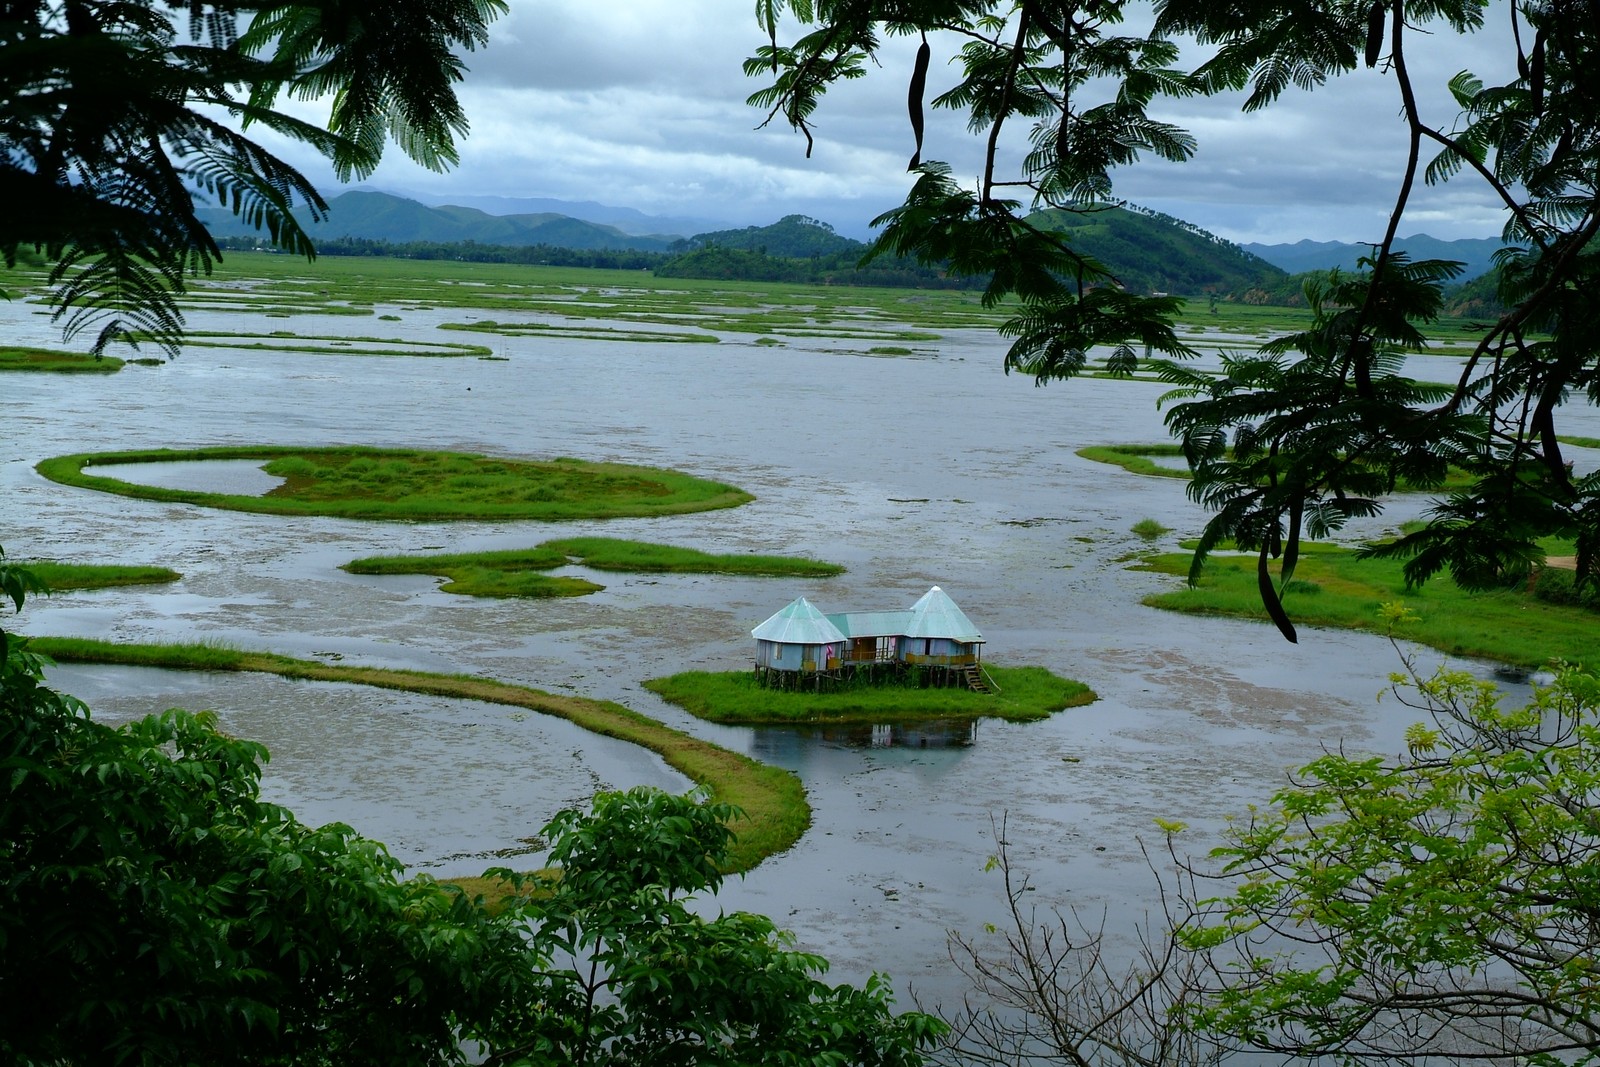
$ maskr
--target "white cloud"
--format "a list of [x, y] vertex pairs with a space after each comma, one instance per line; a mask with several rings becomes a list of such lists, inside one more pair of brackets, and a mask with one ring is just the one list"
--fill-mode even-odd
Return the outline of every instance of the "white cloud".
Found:
[[[764, 115], [744, 103], [761, 81], [743, 77], [741, 63], [763, 41], [749, 5], [718, 0], [633, 0], [623, 5], [595, 5], [589, 0], [514, 0], [510, 14], [494, 26], [491, 45], [466, 57], [470, 70], [460, 92], [472, 124], [459, 168], [445, 176], [429, 174], [392, 152], [369, 184], [439, 195], [503, 195], [597, 201], [657, 213], [767, 222], [793, 210], [817, 215], [846, 232], [861, 234], [867, 219], [900, 202], [911, 181], [904, 168], [913, 146], [904, 100], [914, 42], [892, 39], [866, 78], [833, 89], [815, 115], [816, 148], [807, 160], [804, 139], [778, 121], [757, 130]], [[1375, 239], [1386, 225], [1406, 155], [1393, 78], [1362, 70], [1310, 93], [1295, 91], [1261, 113], [1241, 114], [1239, 98], [1164, 102], [1158, 115], [1194, 131], [1201, 148], [1190, 163], [1143, 162], [1118, 174], [1119, 194], [1236, 240]], [[1443, 31], [1417, 45], [1410, 59], [1430, 114], [1447, 127], [1455, 115], [1442, 86], [1458, 69], [1471, 68], [1492, 78], [1504, 75], [1504, 22], [1471, 39]], [[1499, 211], [1479, 185], [1465, 181], [1419, 193], [1402, 232], [1425, 230], [1441, 237], [1486, 236], [1499, 230]], [[923, 158], [947, 161], [958, 176], [975, 176], [982, 162], [983, 140], [966, 130], [963, 116], [930, 111]], [[954, 41], [936, 41], [927, 99], [954, 83]], [[327, 171], [305, 152], [284, 148], [316, 175]], [[1006, 145], [1014, 160], [1024, 129]], [[1497, 0], [1490, 20], [1503, 19], [1504, 0]]]

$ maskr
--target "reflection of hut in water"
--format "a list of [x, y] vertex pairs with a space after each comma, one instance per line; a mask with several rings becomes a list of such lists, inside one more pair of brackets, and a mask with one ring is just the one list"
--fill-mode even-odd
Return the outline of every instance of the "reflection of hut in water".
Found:
[[935, 585], [908, 610], [824, 614], [801, 596], [751, 631], [755, 644], [755, 674], [765, 684], [793, 687], [808, 683], [818, 688], [864, 674], [870, 678], [886, 673], [902, 679], [909, 676], [927, 685], [958, 685], [985, 692], [994, 688], [981, 667], [982, 635], [951, 598]]

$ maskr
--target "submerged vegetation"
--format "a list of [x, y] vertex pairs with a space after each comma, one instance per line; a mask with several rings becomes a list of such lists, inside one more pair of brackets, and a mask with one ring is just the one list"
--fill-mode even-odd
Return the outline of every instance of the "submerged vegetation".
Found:
[[697, 717], [718, 723], [759, 724], [912, 722], [917, 720], [990, 717], [1022, 722], [1041, 719], [1063, 709], [1087, 705], [1099, 698], [1086, 684], [1057, 676], [1043, 667], [1001, 667], [989, 665], [985, 668], [1000, 689], [996, 693], [980, 693], [958, 687], [922, 687], [914, 676], [902, 681], [869, 681], [864, 678], [828, 691], [778, 690], [761, 685], [752, 672], [686, 672], [645, 681], [645, 687]]
[[[60, 483], [133, 497], [260, 513], [410, 521], [515, 520], [557, 521], [632, 516], [659, 516], [737, 506], [754, 498], [739, 489], [672, 470], [590, 462], [567, 458], [533, 461], [450, 452], [349, 447], [329, 448], [234, 446], [192, 450], [166, 449], [80, 454], [51, 458], [36, 465], [42, 475]], [[215, 460], [263, 459], [263, 470], [286, 481], [263, 496], [248, 496], [147, 486], [86, 472], [85, 468], [130, 463]]]
[[366, 575], [425, 574], [446, 576], [449, 580], [439, 587], [443, 592], [490, 597], [552, 597], [581, 596], [605, 587], [579, 577], [546, 575], [540, 572], [577, 562], [597, 570], [637, 573], [679, 573], [801, 577], [825, 577], [843, 573], [844, 567], [808, 559], [765, 555], [709, 554], [696, 549], [611, 538], [589, 537], [546, 541], [533, 548], [486, 552], [361, 558], [342, 565], [342, 570]]

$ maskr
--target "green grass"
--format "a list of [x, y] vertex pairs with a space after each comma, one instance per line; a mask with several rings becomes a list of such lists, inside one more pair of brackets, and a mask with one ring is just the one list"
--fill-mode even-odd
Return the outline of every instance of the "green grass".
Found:
[[645, 687], [694, 715], [713, 722], [742, 724], [859, 723], [907, 722], [922, 719], [995, 717], [1015, 721], [1040, 720], [1061, 709], [1086, 705], [1098, 697], [1083, 683], [1059, 677], [1040, 667], [997, 667], [989, 664], [986, 668], [1001, 691], [984, 695], [961, 688], [922, 688], [912, 685], [858, 683], [832, 692], [783, 691], [762, 686], [751, 671], [723, 672], [689, 672], [644, 681]]
[[183, 347], [254, 351], [278, 351], [291, 353], [446, 358], [492, 355], [492, 349], [477, 344], [356, 336], [297, 334], [286, 331], [274, 331], [264, 334], [215, 331], [187, 331]]
[[[1151, 457], [1176, 457], [1184, 455], [1182, 447], [1174, 443], [1151, 443], [1086, 446], [1075, 451], [1081, 458], [1117, 466], [1131, 473], [1149, 476], [1189, 479], [1192, 471], [1186, 466], [1175, 466], [1156, 463]], [[1441, 486], [1418, 487], [1402, 481], [1396, 487], [1395, 492], [1446, 492], [1471, 485], [1474, 480], [1468, 473], [1452, 467]]]
[[580, 596], [603, 590], [603, 586], [580, 578], [547, 575], [540, 572], [565, 565], [569, 562], [566, 556], [541, 545], [532, 549], [474, 553], [371, 557], [356, 559], [341, 566], [347, 572], [366, 575], [429, 574], [448, 578], [439, 587], [441, 591], [462, 595], [489, 597], [551, 598]]
[[[452, 452], [347, 447], [329, 448], [246, 446], [185, 450], [151, 450], [81, 454], [51, 458], [36, 465], [41, 475], [60, 483], [132, 497], [260, 513], [406, 521], [497, 520], [564, 521], [578, 519], [668, 515], [738, 506], [754, 498], [739, 489], [666, 469], [594, 463], [568, 458], [539, 461], [508, 459]], [[85, 471], [92, 465], [209, 459], [263, 459], [265, 471], [287, 481], [263, 496], [244, 496], [139, 485]]]
[[1155, 520], [1147, 518], [1139, 521], [1131, 528], [1131, 532], [1140, 537], [1147, 540], [1154, 540], [1161, 537], [1170, 532], [1169, 528]]
[[53, 592], [98, 589], [134, 585], [161, 584], [176, 581], [182, 577], [180, 573], [164, 567], [119, 565], [65, 563], [51, 560], [20, 560], [18, 564], [29, 570]]
[[[1355, 550], [1323, 544], [1303, 544], [1295, 578], [1283, 595], [1284, 608], [1296, 624], [1385, 632], [1378, 610], [1383, 603], [1400, 602], [1421, 620], [1406, 626], [1398, 635], [1454, 655], [1488, 659], [1531, 668], [1559, 659], [1592, 667], [1600, 665], [1600, 616], [1581, 608], [1547, 604], [1522, 591], [1466, 592], [1445, 576], [1437, 576], [1416, 590], [1406, 590], [1400, 561], [1357, 558]], [[1208, 558], [1199, 586], [1150, 595], [1142, 602], [1163, 609], [1203, 615], [1220, 615], [1268, 621], [1257, 592], [1256, 556], [1213, 555]], [[1182, 553], [1148, 556], [1136, 569], [1187, 576], [1191, 557]]]
[[576, 561], [595, 569], [631, 573], [680, 573], [802, 577], [826, 577], [844, 572], [841, 566], [802, 558], [752, 555], [714, 555], [688, 548], [619, 539], [590, 537], [547, 541], [531, 549], [436, 555], [371, 557], [350, 561], [341, 568], [351, 573], [379, 575], [410, 574], [442, 575], [450, 579], [439, 587], [443, 592], [490, 597], [554, 597], [579, 596], [599, 591], [605, 587], [577, 577], [538, 574]]
[[1174, 457], [1183, 455], [1183, 449], [1176, 443], [1085, 446], [1075, 451], [1078, 456], [1092, 461], [1114, 465], [1132, 473], [1150, 476], [1188, 479], [1191, 471], [1186, 467], [1157, 464], [1151, 457], [1157, 456]]
[[0, 346], [0, 371], [23, 371], [69, 373], [91, 373], [108, 374], [120, 370], [124, 364], [123, 360], [111, 357], [96, 359], [91, 355], [61, 351], [24, 347]]
[[620, 739], [659, 753], [667, 764], [698, 784], [708, 786], [715, 798], [741, 808], [744, 816], [731, 824], [737, 835], [728, 863], [728, 873], [747, 871], [767, 857], [792, 847], [809, 826], [811, 811], [797, 776], [684, 733], [618, 704], [580, 697], [560, 696], [487, 678], [324, 663], [212, 645], [123, 644], [78, 638], [35, 637], [30, 640], [30, 648], [60, 661], [94, 662], [188, 670], [263, 672], [294, 679], [349, 683], [506, 705], [559, 717], [599, 735]]
[[736, 554], [711, 554], [692, 548], [602, 537], [581, 537], [547, 541], [540, 546], [577, 559], [587, 566], [599, 570], [638, 573], [682, 573], [793, 577], [829, 577], [844, 573], [845, 568], [839, 565], [800, 557]]

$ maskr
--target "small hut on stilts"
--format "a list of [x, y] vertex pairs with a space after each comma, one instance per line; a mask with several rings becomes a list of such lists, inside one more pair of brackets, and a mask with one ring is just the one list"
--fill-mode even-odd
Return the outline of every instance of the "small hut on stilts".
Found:
[[935, 585], [908, 610], [825, 614], [801, 596], [751, 631], [755, 644], [755, 673], [763, 684], [791, 689], [809, 685], [819, 689], [865, 673], [869, 678], [887, 674], [902, 680], [914, 677], [922, 684], [964, 686], [984, 693], [994, 688], [980, 665], [984, 637], [948, 595]]

